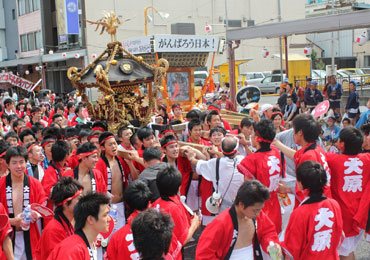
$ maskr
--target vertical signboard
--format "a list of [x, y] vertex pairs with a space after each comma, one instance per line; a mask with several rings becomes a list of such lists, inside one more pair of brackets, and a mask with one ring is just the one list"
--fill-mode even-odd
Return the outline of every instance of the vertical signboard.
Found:
[[78, 0], [66, 0], [66, 6], [67, 30], [67, 34], [79, 34], [79, 21], [78, 4]]
[[59, 43], [67, 43], [68, 39], [67, 35], [79, 34], [79, 19], [78, 4], [78, 0], [56, 0], [57, 20], [57, 26]]
[[66, 33], [66, 19], [65, 0], [56, 0], [56, 11], [57, 25], [58, 35], [65, 35]]

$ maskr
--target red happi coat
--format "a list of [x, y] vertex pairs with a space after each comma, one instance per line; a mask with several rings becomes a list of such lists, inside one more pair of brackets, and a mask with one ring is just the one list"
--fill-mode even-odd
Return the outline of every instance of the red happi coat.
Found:
[[[237, 231], [233, 224], [233, 218], [237, 216], [231, 213], [232, 209], [224, 211], [219, 215], [210, 223], [207, 226], [201, 235], [197, 246], [195, 259], [200, 260], [208, 260], [225, 259], [232, 244], [232, 240]], [[266, 252], [270, 241], [277, 243], [279, 243], [278, 237], [274, 225], [264, 212], [262, 210], [256, 220], [256, 232], [258, 240], [262, 250]]]
[[[296, 152], [294, 156], [294, 160], [296, 167], [296, 168], [302, 163], [306, 161], [313, 161], [317, 162], [322, 165], [325, 170], [327, 174], [328, 183], [324, 189], [324, 195], [330, 198], [332, 197], [330, 187], [330, 175], [331, 177], [330, 169], [328, 166], [326, 158], [326, 154], [324, 150], [319, 146], [315, 143], [309, 143]], [[306, 191], [298, 190], [298, 186], [296, 184], [296, 198], [299, 202], [294, 205], [298, 205], [302, 200], [308, 196], [308, 192]]]
[[[180, 189], [180, 191], [179, 191], [181, 195], [187, 196], [187, 195], [192, 179], [193, 172], [192, 167], [189, 160], [187, 158], [180, 155], [176, 160], [176, 164], [177, 168], [181, 174], [182, 175], [182, 179]], [[164, 156], [163, 162], [167, 162], [167, 158], [165, 157]]]
[[201, 211], [203, 215], [208, 216], [212, 216], [212, 213], [209, 212], [206, 207], [206, 202], [209, 197], [212, 196], [213, 190], [213, 184], [212, 182], [207, 180], [201, 176], [199, 174], [199, 182], [200, 184], [198, 186], [199, 188], [198, 192], [201, 199]]
[[180, 194], [186, 196], [187, 196], [192, 179], [193, 172], [192, 167], [188, 159], [182, 156], [179, 156], [177, 160], [177, 167], [180, 172], [182, 176], [182, 180], [180, 188]]
[[37, 254], [37, 259], [40, 260], [46, 260], [54, 248], [61, 242], [68, 237], [72, 235], [73, 235], [74, 231], [73, 229], [69, 229], [67, 224], [63, 220], [63, 225], [58, 221], [54, 218], [48, 223], [48, 224], [44, 230], [43, 231], [38, 245]]
[[[210, 216], [212, 215], [207, 209], [205, 205], [206, 204], [206, 200], [212, 195], [213, 191], [213, 184], [212, 182], [205, 179], [200, 175], [198, 177], [198, 193], [200, 197], [201, 201], [201, 210], [202, 214], [206, 216]], [[211, 145], [210, 141], [203, 138], [201, 138], [199, 144], [207, 146], [211, 146]], [[196, 143], [190, 137], [187, 142]], [[184, 187], [180, 187], [180, 193], [183, 188]], [[185, 195], [182, 192], [181, 195]], [[190, 185], [191, 183], [191, 179], [189, 184]]]
[[64, 240], [55, 247], [47, 259], [50, 260], [70, 260], [74, 259], [83, 260], [90, 260], [90, 257], [88, 249], [83, 239], [78, 235], [72, 235]]
[[[9, 221], [9, 219], [6, 224], [0, 231], [0, 245], [3, 245], [3, 243], [7, 236], [13, 231]], [[0, 215], [4, 215], [8, 214], [1, 202], [0, 205]], [[0, 246], [0, 259], [2, 260], [6, 260], [6, 257], [4, 253], [3, 252], [2, 246]]]
[[[95, 192], [104, 193], [108, 192], [107, 191], [107, 186], [102, 174], [99, 170], [95, 169], [92, 169], [93, 173], [96, 184], [96, 188]], [[64, 172], [63, 176], [66, 176], [71, 177], [78, 181], [78, 173], [77, 171], [77, 176], [75, 176], [74, 170], [68, 170]]]
[[[299, 205], [292, 213], [285, 233], [284, 246], [295, 259], [310, 260], [322, 259], [329, 260], [339, 259], [339, 257], [337, 249], [340, 244], [342, 235], [343, 225], [341, 210], [339, 204], [334, 200], [329, 198], [321, 201], [308, 204]], [[330, 233], [331, 237], [330, 236], [326, 239], [318, 240], [320, 233], [325, 231]], [[329, 221], [320, 221], [326, 218], [324, 216], [329, 217]], [[333, 224], [329, 228], [327, 224]], [[322, 247], [318, 249], [316, 246]], [[330, 228], [332, 231], [328, 231]], [[325, 241], [331, 241], [328, 243]]]
[[79, 164], [79, 160], [77, 154], [76, 155], [77, 150], [74, 150], [70, 155], [67, 160], [66, 163], [67, 166], [72, 169], [76, 168]]
[[[346, 237], [356, 236], [360, 231], [354, 227], [354, 222], [353, 218], [356, 214], [360, 207], [359, 208], [360, 201], [368, 184], [370, 169], [370, 154], [347, 155], [343, 154], [327, 154], [328, 164], [331, 170], [331, 192], [333, 197], [339, 204], [342, 211], [343, 223], [343, 227]], [[351, 179], [356, 177], [355, 182], [351, 181]], [[356, 180], [360, 180], [360, 182], [356, 181]], [[370, 197], [368, 197], [369, 201]], [[363, 223], [361, 223], [362, 227]]]
[[51, 191], [54, 186], [58, 181], [61, 176], [63, 176], [64, 172], [64, 169], [60, 167], [59, 174], [56, 168], [52, 165], [48, 165], [50, 166], [45, 170], [43, 179], [42, 179], [41, 183], [44, 189], [45, 193], [47, 197], [50, 197]]
[[269, 188], [270, 194], [270, 198], [265, 203], [263, 210], [265, 213], [272, 221], [275, 224], [277, 233], [280, 233], [282, 229], [282, 219], [280, 205], [277, 192], [278, 184], [282, 170], [282, 165], [280, 157], [280, 152], [273, 148], [269, 151], [263, 152], [256, 152], [245, 157], [237, 167], [239, 172], [245, 175], [247, 179], [255, 179], [259, 180], [262, 184]]
[[[107, 165], [103, 159], [104, 158], [99, 158], [99, 159], [95, 167], [95, 169], [96, 169], [101, 172], [106, 185], [108, 185], [108, 170], [109, 166]], [[128, 184], [128, 178], [130, 173], [130, 169], [126, 162], [120, 157], [117, 156], [116, 159], [117, 157], [119, 161], [122, 166], [123, 173], [123, 187], [126, 187]], [[108, 186], [107, 189], [110, 193], [111, 191], [112, 190], [108, 190]]]
[[[29, 179], [29, 186], [30, 190], [29, 195], [29, 203], [31, 204], [33, 203], [44, 204], [47, 198], [40, 182], [36, 179], [32, 177], [28, 177]], [[40, 237], [40, 233], [36, 222], [30, 224], [30, 230], [29, 228], [30, 236], [30, 242], [32, 254], [32, 257], [36, 259], [36, 253], [37, 247]], [[0, 203], [2, 203], [7, 213], [9, 215], [6, 196], [6, 176], [0, 179]]]
[[139, 259], [139, 254], [136, 249], [133, 242], [133, 237], [131, 229], [131, 225], [133, 220], [139, 213], [138, 211], [134, 211], [127, 220], [127, 224], [114, 233], [112, 237], [110, 238], [107, 249], [106, 254], [107, 259], [112, 260], [117, 259], [128, 260], [135, 259]]
[[[63, 176], [64, 172], [64, 168], [60, 168], [57, 170], [53, 165], [49, 165], [47, 169], [45, 170], [43, 179], [42, 179], [41, 183], [45, 192], [47, 198], [47, 205], [46, 205], [49, 209], [54, 210], [54, 204], [50, 199], [50, 197], [52, 189], [58, 181], [61, 176]], [[44, 219], [44, 226], [48, 226], [47, 225], [52, 219], [52, 217], [47, 217], [45, 218]]]
[[[109, 242], [106, 254], [106, 258], [109, 260], [114, 260], [118, 259], [125, 260], [140, 260], [139, 254], [136, 249], [133, 241], [133, 237], [132, 233], [131, 226], [133, 219], [141, 212], [137, 211], [134, 211], [127, 220], [127, 224], [115, 233], [114, 233]], [[172, 237], [171, 244], [169, 249], [169, 253], [164, 258], [170, 260], [182, 260], [181, 250], [182, 246], [174, 235]]]
[[360, 201], [358, 210], [356, 214], [353, 218], [354, 222], [354, 228], [361, 229], [365, 229], [366, 233], [366, 239], [369, 243], [370, 241], [370, 187], [369, 182], [363, 193], [363, 195]]
[[162, 210], [171, 216], [173, 220], [174, 224], [173, 234], [174, 234], [183, 246], [186, 240], [188, 233], [190, 225], [190, 218], [189, 214], [183, 205], [178, 195], [169, 197], [169, 200], [165, 200], [161, 198], [157, 199], [152, 205], [152, 207]]

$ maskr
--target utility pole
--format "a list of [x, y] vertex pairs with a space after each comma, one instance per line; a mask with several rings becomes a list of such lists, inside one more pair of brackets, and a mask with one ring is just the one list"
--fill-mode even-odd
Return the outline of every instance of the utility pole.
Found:
[[[332, 75], [336, 74], [334, 73], [335, 69], [335, 60], [334, 55], [335, 57], [334, 42], [334, 31], [332, 31], [331, 36], [331, 75]], [[334, 12], [334, 6], [335, 0], [332, 0], [331, 3], [331, 13], [333, 16]]]
[[[282, 83], [284, 79], [283, 78], [283, 61], [282, 44], [282, 38], [280, 35], [279, 40], [279, 44], [280, 60], [280, 69], [281, 77], [281, 81]], [[281, 22], [282, 21], [281, 12], [281, 0], [278, 0], [278, 22]]]
[[227, 45], [228, 50], [227, 51], [228, 55], [229, 75], [229, 85], [231, 101], [232, 101], [235, 107], [236, 107], [236, 91], [235, 72], [235, 51], [233, 47], [233, 42], [228, 40], [227, 37], [227, 32], [229, 27], [228, 24], [228, 15], [227, 0], [225, 0], [225, 12], [226, 30], [225, 37]]

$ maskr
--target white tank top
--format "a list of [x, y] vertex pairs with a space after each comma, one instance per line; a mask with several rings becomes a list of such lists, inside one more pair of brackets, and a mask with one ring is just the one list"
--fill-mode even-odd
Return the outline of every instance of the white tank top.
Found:
[[249, 245], [251, 246], [241, 248], [239, 249], [234, 249], [232, 252], [231, 257], [230, 255], [230, 260], [252, 260], [254, 259], [253, 252], [253, 245]]

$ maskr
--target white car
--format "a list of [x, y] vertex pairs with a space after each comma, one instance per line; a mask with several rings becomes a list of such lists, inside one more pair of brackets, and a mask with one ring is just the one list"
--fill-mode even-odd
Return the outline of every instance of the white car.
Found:
[[194, 71], [194, 85], [197, 86], [203, 86], [205, 81], [208, 76], [208, 71], [202, 70], [200, 71]]
[[[281, 78], [281, 74], [273, 74], [270, 76], [268, 76], [265, 78], [259, 83], [258, 83], [254, 85], [258, 86], [262, 94], [263, 93], [279, 93], [280, 89], [280, 85], [282, 84]], [[286, 77], [286, 74], [283, 74], [283, 79], [287, 78]]]
[[262, 81], [268, 74], [265, 72], [248, 72], [245, 74], [241, 74], [241, 76], [246, 76], [246, 78], [248, 85], [256, 85]]

